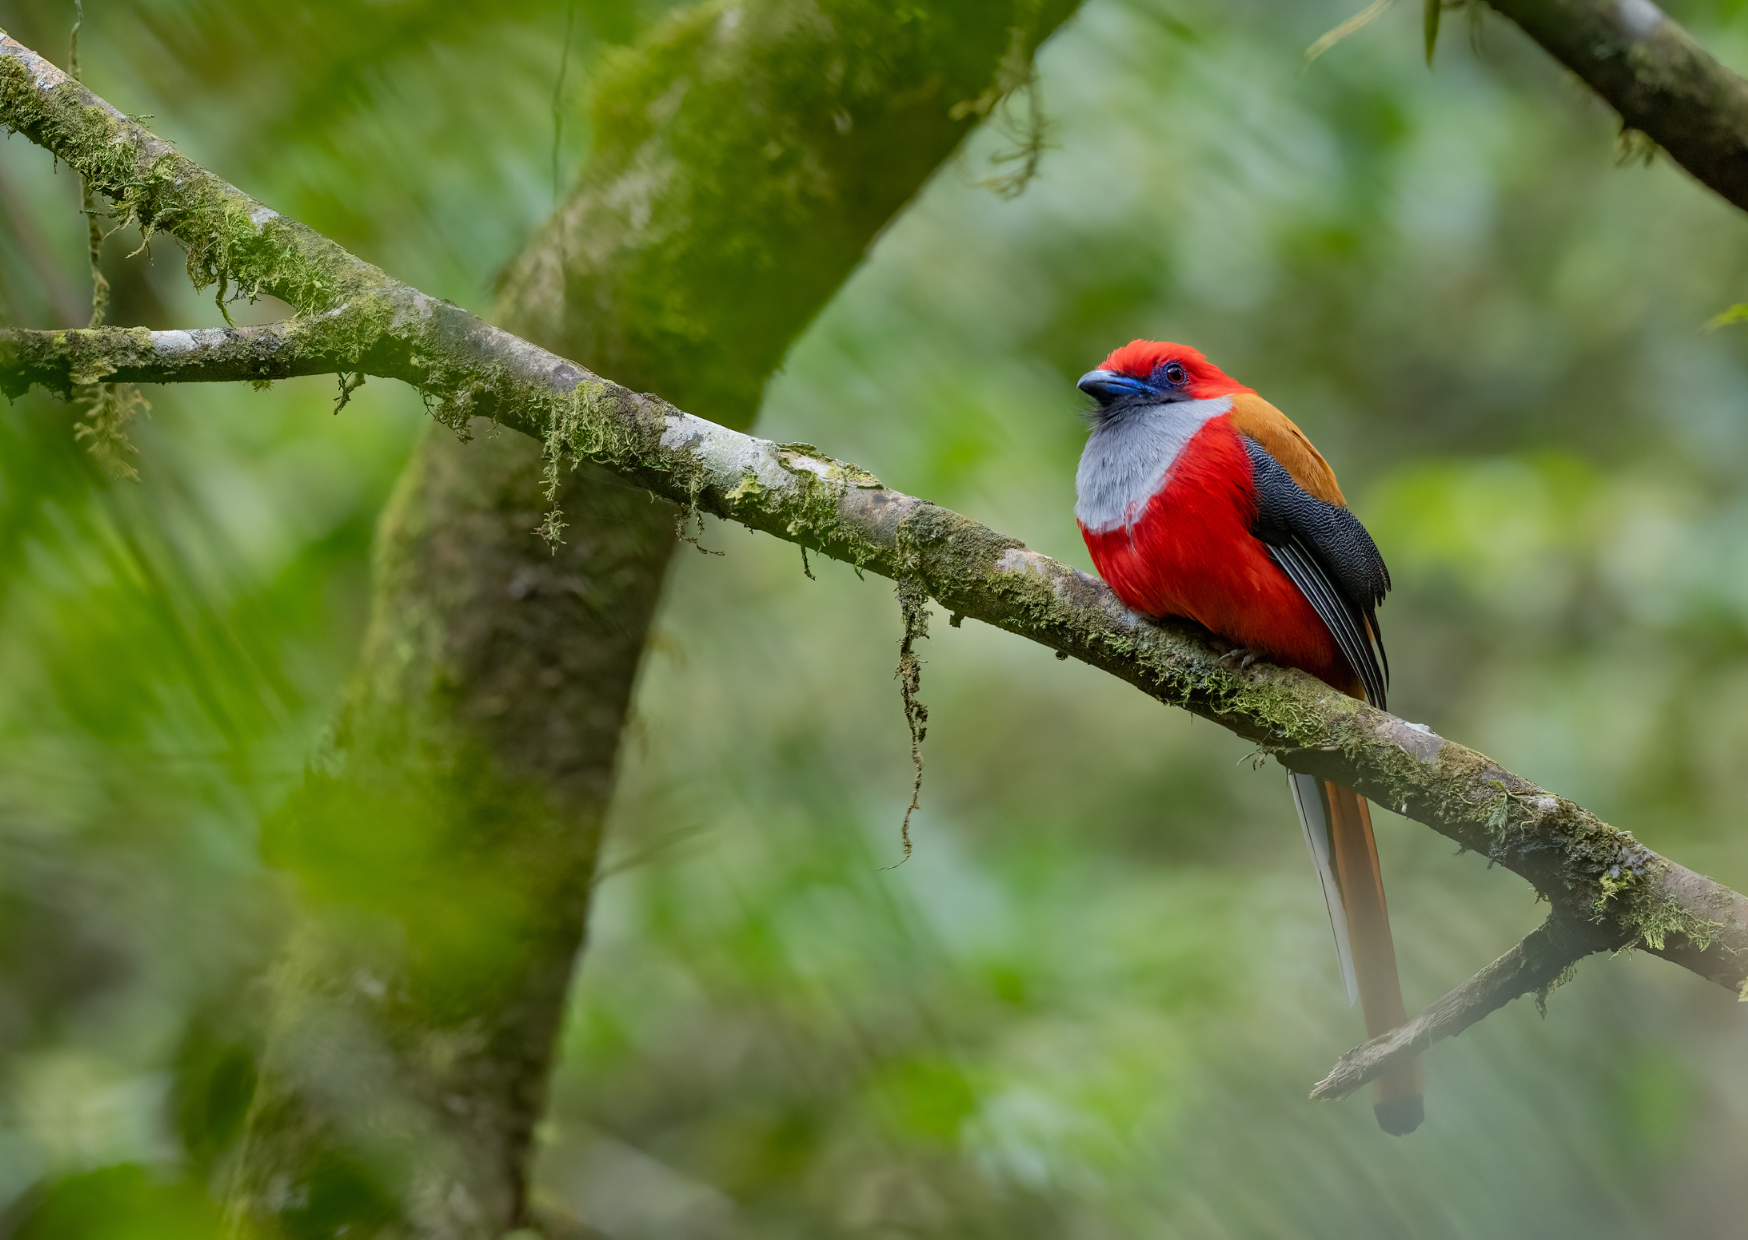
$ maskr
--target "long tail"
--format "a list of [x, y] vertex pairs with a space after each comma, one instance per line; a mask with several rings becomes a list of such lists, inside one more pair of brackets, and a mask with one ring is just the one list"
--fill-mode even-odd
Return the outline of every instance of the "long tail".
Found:
[[[1354, 790], [1291, 771], [1288, 776], [1301, 823], [1322, 883], [1350, 1003], [1358, 993], [1369, 1037], [1377, 1036], [1406, 1022], [1377, 851], [1367, 804]], [[1394, 1135], [1405, 1135], [1419, 1126], [1424, 1117], [1421, 1065], [1417, 1059], [1396, 1064], [1373, 1083], [1374, 1112], [1382, 1129]]]

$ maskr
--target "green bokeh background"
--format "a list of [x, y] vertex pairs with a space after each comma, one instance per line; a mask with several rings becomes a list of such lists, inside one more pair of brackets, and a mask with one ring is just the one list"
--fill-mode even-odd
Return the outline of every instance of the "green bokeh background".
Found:
[[[715, 524], [677, 563], [645, 670], [539, 1166], [539, 1190], [615, 1240], [751, 1237], [1727, 1237], [1748, 1217], [1748, 1026], [1732, 995], [1649, 957], [1596, 958], [1539, 1013], [1525, 1000], [1428, 1056], [1428, 1125], [1405, 1141], [1381, 1135], [1363, 1101], [1313, 1106], [1305, 1090], [1362, 1031], [1342, 999], [1320, 900], [1277, 768], [1254, 769], [1242, 742], [1005, 634], [937, 621], [923, 650], [928, 770], [913, 859], [895, 870], [909, 752], [893, 670], [900, 624], [889, 586], [769, 540]], [[1748, 871], [1748, 329], [1700, 330], [1748, 291], [1744, 220], [1666, 161], [1620, 163], [1614, 116], [1503, 20], [1450, 14], [1434, 72], [1420, 60], [1418, 6], [1403, 4], [1305, 69], [1304, 47], [1350, 12], [1347, 3], [1090, 0], [1038, 61], [1051, 148], [1018, 198], [989, 191], [1022, 114], [982, 132], [889, 230], [770, 385], [759, 433], [809, 442], [1086, 567], [1070, 508], [1082, 426], [1072, 379], [1133, 335], [1189, 340], [1290, 413], [1329, 456], [1392, 566], [1393, 704], [1738, 889]], [[414, 393], [373, 380], [336, 419], [331, 380], [149, 392], [134, 483], [109, 483], [71, 436], [72, 411], [36, 396], [0, 409], [0, 1234], [58, 1238], [210, 1235], [218, 1217], [207, 1193], [245, 1106], [260, 973], [298, 893], [259, 860], [258, 832], [298, 782], [350, 669], [366, 613], [370, 531], [423, 417]], [[565, 5], [88, 0], [81, 47], [88, 83], [206, 166], [428, 291], [484, 311], [493, 285], [588, 153], [582, 108], [594, 66], [661, 16], [661, 3], [578, 2], [570, 66], [558, 88]], [[1540, 920], [1527, 887], [1416, 825], [1378, 814], [1408, 1005], [1421, 1007]], [[0, 144], [0, 312], [11, 325], [82, 324], [86, 295], [76, 181], [18, 138]], [[188, 292], [175, 243], [117, 236], [106, 250], [120, 324], [216, 325], [219, 310]], [[1681, 3], [1671, 9], [1725, 63], [1748, 70], [1748, 5]], [[63, 60], [70, 4], [0, 0], [0, 27]]]

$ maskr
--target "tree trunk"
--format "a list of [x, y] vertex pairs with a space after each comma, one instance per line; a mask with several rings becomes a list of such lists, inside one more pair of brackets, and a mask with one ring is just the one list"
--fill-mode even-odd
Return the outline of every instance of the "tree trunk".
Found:
[[534, 531], [541, 519], [540, 450], [530, 438], [484, 425], [469, 445], [434, 426], [403, 476], [378, 532], [376, 605], [354, 688], [325, 750], [268, 836], [268, 859], [298, 875], [306, 911], [276, 974], [269, 1044], [232, 1203], [233, 1213], [276, 1218], [290, 1236], [326, 1236], [388, 1228], [431, 1237], [496, 1236], [525, 1219], [524, 1168], [589, 902], [591, 876], [625, 709], [673, 540], [675, 509], [591, 466], [567, 478], [561, 504], [571, 534], [555, 555]]

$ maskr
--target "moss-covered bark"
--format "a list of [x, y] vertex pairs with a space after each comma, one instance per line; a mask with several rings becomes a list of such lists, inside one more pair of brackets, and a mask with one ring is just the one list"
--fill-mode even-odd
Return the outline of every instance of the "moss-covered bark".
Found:
[[552, 551], [539, 536], [541, 451], [529, 437], [488, 428], [469, 445], [434, 427], [401, 480], [378, 534], [375, 611], [350, 697], [303, 787], [267, 832], [267, 857], [298, 876], [306, 912], [273, 980], [270, 1042], [229, 1207], [250, 1234], [496, 1236], [525, 1220], [523, 1171], [586, 912], [601, 819], [611, 786], [618, 734], [672, 540], [670, 507], [652, 524], [650, 496], [593, 467], [569, 476], [557, 501], [571, 523], [590, 532]]
[[[143, 328], [68, 329], [55, 331], [0, 329], [0, 393], [14, 398], [36, 385], [67, 398], [79, 386], [97, 382], [253, 382], [355, 371], [380, 373], [392, 364], [387, 359], [370, 357], [370, 348], [362, 349], [349, 321], [319, 317], [245, 328], [220, 328], [154, 332]], [[375, 333], [369, 339], [378, 346], [388, 343], [388, 337]]]
[[369, 296], [396, 284], [382, 272], [306, 226], [279, 215], [194, 163], [136, 121], [92, 93], [57, 67], [0, 31], [0, 122], [52, 151], [79, 174], [91, 190], [108, 198], [120, 216], [138, 223], [144, 230], [169, 232], [185, 244], [189, 276], [197, 288], [272, 294], [305, 314]]

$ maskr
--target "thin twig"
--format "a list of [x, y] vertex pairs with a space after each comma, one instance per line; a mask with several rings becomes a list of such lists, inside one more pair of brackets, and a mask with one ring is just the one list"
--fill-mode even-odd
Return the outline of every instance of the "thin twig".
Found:
[[1327, 1076], [1313, 1087], [1310, 1097], [1315, 1100], [1340, 1100], [1377, 1077], [1397, 1061], [1418, 1056], [1436, 1042], [1455, 1035], [1516, 998], [1533, 992], [1545, 995], [1577, 961], [1595, 952], [1621, 946], [1620, 941], [1589, 922], [1564, 920], [1554, 915], [1493, 963], [1440, 998], [1418, 1017], [1343, 1054]]
[[[92, 283], [92, 308], [87, 327], [96, 328], [104, 326], [110, 299], [110, 286], [101, 269], [101, 249], [105, 236], [99, 220], [99, 206], [96, 193], [89, 179], [81, 175], [80, 180], [83, 213], [87, 224], [88, 261]], [[83, 82], [79, 59], [79, 35], [83, 20], [82, 0], [75, 0], [75, 19], [70, 36], [69, 71], [73, 80]]]
[[912, 816], [919, 807], [924, 768], [922, 745], [927, 733], [928, 708], [920, 701], [921, 661], [915, 650], [915, 642], [928, 637], [928, 594], [922, 581], [914, 576], [903, 576], [897, 582], [897, 593], [904, 629], [895, 677], [899, 681], [904, 712], [910, 738], [910, 753], [914, 774], [911, 800], [904, 813], [901, 825], [901, 858], [891, 869], [908, 862], [913, 850], [910, 829]]
[[563, 108], [563, 93], [567, 75], [574, 33], [576, 10], [574, 0], [566, 7], [566, 26], [551, 104], [553, 131], [551, 154], [552, 210], [557, 213], [561, 197], [560, 166], [564, 113]]

